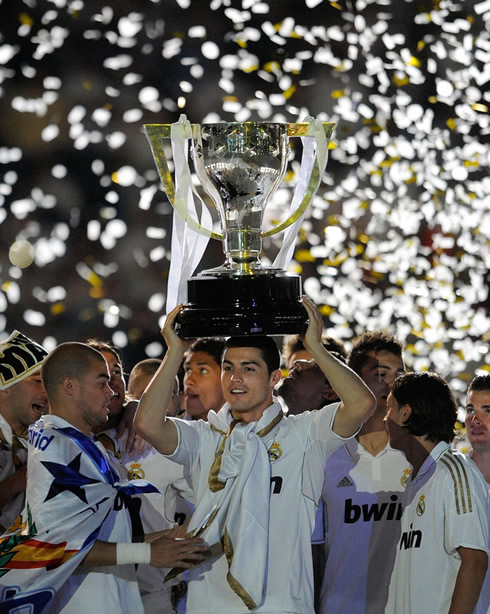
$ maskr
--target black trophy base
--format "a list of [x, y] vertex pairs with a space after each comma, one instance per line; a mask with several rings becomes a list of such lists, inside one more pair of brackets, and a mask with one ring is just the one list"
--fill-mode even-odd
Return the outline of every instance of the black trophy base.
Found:
[[197, 337], [251, 335], [257, 334], [278, 335], [305, 333], [308, 322], [308, 315], [301, 302], [301, 280], [298, 275], [283, 273], [272, 275], [264, 274], [253, 276], [196, 276], [188, 280], [188, 303], [184, 306], [176, 320], [176, 331], [181, 338], [193, 338]]

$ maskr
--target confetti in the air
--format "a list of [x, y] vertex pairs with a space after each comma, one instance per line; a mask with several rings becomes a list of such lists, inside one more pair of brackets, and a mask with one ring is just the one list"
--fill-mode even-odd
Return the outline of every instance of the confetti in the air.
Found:
[[[0, 336], [18, 328], [50, 347], [61, 341], [98, 336], [110, 340], [123, 349], [127, 363], [162, 354], [163, 345], [157, 333], [164, 314], [171, 242], [172, 209], [161, 187], [141, 124], [176, 122], [182, 112], [194, 123], [220, 121], [301, 121], [308, 116], [337, 123], [326, 172], [298, 238], [291, 270], [301, 274], [305, 291], [320, 305], [327, 333], [348, 342], [363, 330], [383, 328], [405, 341], [407, 364], [414, 369], [432, 369], [447, 377], [459, 395], [475, 372], [490, 371], [489, 271], [490, 267], [490, 2], [328, 0], [213, 0], [200, 2], [198, 11], [190, 0], [146, 0], [132, 6], [122, 2], [104, 6], [79, 0], [21, 1], [2, 10], [0, 42], [0, 229], [3, 249], [0, 258]], [[301, 143], [293, 142], [289, 173], [265, 215], [267, 228], [285, 215], [298, 175]], [[200, 268], [220, 265], [224, 258], [220, 243], [211, 243]], [[264, 262], [272, 262], [283, 238], [281, 234], [264, 241]]]

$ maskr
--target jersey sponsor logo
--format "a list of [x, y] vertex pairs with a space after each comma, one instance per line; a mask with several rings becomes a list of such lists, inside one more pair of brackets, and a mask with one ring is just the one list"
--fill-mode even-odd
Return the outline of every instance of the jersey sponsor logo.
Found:
[[54, 438], [54, 435], [51, 435], [51, 437], [46, 436], [42, 436], [43, 429], [37, 430], [32, 427], [29, 431], [28, 438], [29, 444], [38, 449], [42, 451], [46, 450]]
[[416, 509], [416, 513], [418, 516], [422, 516], [424, 514], [425, 510], [425, 495], [421, 495], [417, 504]]
[[458, 515], [472, 512], [472, 500], [469, 482], [467, 473], [465, 463], [461, 458], [454, 456], [452, 452], [449, 450], [442, 455], [440, 459], [442, 463], [448, 470], [453, 483], [454, 496], [455, 500], [456, 511]]
[[132, 463], [129, 468], [128, 473], [128, 478], [129, 480], [133, 480], [144, 479], [145, 475], [145, 473], [140, 463]]
[[418, 530], [413, 530], [413, 525], [411, 522], [410, 526], [410, 530], [403, 532], [400, 539], [399, 548], [400, 550], [403, 549], [405, 550], [413, 548], [420, 548], [422, 541], [422, 531]]
[[276, 442], [274, 442], [271, 446], [268, 451], [269, 458], [271, 462], [277, 461], [282, 455], [282, 451], [280, 448], [280, 444]]
[[341, 479], [338, 483], [336, 487], [338, 488], [349, 487], [354, 486], [354, 484], [350, 478], [348, 477], [350, 476], [345, 476], [345, 477]]
[[393, 494], [390, 498], [391, 502], [376, 503], [359, 505], [353, 503], [352, 497], [345, 500], [344, 515], [344, 523], [349, 524], [353, 524], [360, 521], [365, 522], [388, 520], [400, 521], [403, 512], [402, 503], [398, 501], [398, 496]]

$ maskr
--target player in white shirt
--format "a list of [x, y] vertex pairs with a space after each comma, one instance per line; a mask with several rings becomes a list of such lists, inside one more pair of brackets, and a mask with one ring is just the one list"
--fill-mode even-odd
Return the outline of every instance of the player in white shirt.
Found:
[[[466, 415], [465, 422], [467, 437], [472, 447], [469, 455], [478, 467], [486, 482], [490, 495], [490, 375], [475, 376], [468, 389], [466, 400]], [[490, 565], [489, 565], [478, 603], [474, 614], [488, 614], [490, 607]], [[489, 533], [490, 531], [490, 514], [489, 516]]]
[[406, 486], [401, 534], [390, 584], [386, 614], [412, 614], [417, 613], [444, 614], [471, 614], [476, 606], [487, 568], [488, 522], [488, 492], [480, 472], [471, 460], [450, 447], [457, 413], [456, 403], [448, 384], [433, 372], [406, 374], [395, 381], [387, 401], [386, 423], [392, 447], [403, 450], [412, 465], [412, 476]]
[[[160, 493], [146, 493], [132, 497], [133, 501], [139, 500], [139, 513], [144, 534], [170, 529], [176, 524], [181, 525], [188, 521], [192, 513], [192, 507], [188, 501], [193, 497], [189, 472], [182, 466], [163, 456], [153, 448], [130, 454], [126, 448], [127, 430], [120, 438], [116, 438], [116, 428], [101, 432], [96, 438], [102, 441], [108, 452], [111, 460], [123, 480], [147, 480], [157, 487]], [[178, 581], [164, 582], [169, 569], [159, 568], [146, 564], [141, 564], [137, 566], [136, 575], [146, 614], [164, 614], [176, 611], [172, 602], [172, 588]]]
[[325, 614], [378, 614], [384, 610], [400, 529], [400, 520], [402, 511], [401, 496], [410, 472], [410, 466], [404, 454], [390, 447], [384, 421], [387, 397], [392, 383], [404, 370], [401, 341], [380, 331], [369, 331], [354, 340], [347, 364], [364, 380], [376, 397], [376, 411], [364, 424], [357, 436], [330, 456], [325, 466], [325, 482], [322, 496], [324, 512], [325, 550], [325, 566], [320, 598], [320, 613]]
[[[322, 318], [312, 302], [305, 297], [304, 304], [309, 316], [309, 325], [305, 335], [305, 346], [327, 377], [341, 399], [341, 403], [322, 410], [288, 418], [283, 416], [280, 404], [273, 401], [273, 390], [281, 378], [279, 352], [271, 338], [229, 338], [223, 354], [222, 365], [223, 392], [227, 403], [218, 413], [209, 412], [208, 423], [200, 422], [192, 423], [169, 419], [162, 422], [162, 414], [169, 399], [171, 384], [186, 349], [186, 341], [179, 338], [173, 328], [180, 306], [170, 313], [163, 330], [168, 349], [159, 372], [145, 392], [136, 417], [136, 429], [157, 448], [180, 462], [191, 462], [196, 508], [189, 529], [193, 534], [202, 534], [216, 557], [192, 571], [189, 586], [188, 613], [222, 611], [231, 613], [258, 612], [310, 614], [313, 610], [311, 539], [315, 509], [320, 496], [325, 458], [345, 439], [352, 436], [374, 409], [374, 397], [358, 376], [324, 349], [321, 343]], [[222, 542], [226, 556], [216, 548]]]
[[143, 563], [166, 567], [177, 564], [187, 567], [192, 560], [201, 561], [203, 545], [194, 540], [179, 540], [161, 534], [144, 537], [145, 541], [133, 544], [128, 501], [133, 494], [156, 489], [145, 482], [123, 483], [113, 468], [102, 445], [94, 443], [92, 429], [107, 422], [112, 392], [107, 364], [101, 353], [82, 343], [60, 344], [45, 360], [42, 369], [42, 378], [48, 397], [50, 414], [38, 421], [29, 431], [28, 479], [25, 510], [9, 533], [0, 538], [0, 597], [3, 613], [24, 611], [35, 612], [84, 612], [91, 608], [98, 612], [144, 613], [135, 577], [134, 564]]
[[[190, 485], [190, 477], [183, 467], [167, 459], [150, 446], [138, 445], [136, 450], [128, 451], [128, 437], [132, 437], [127, 430], [119, 437], [117, 424], [128, 406], [133, 415], [135, 410], [130, 407], [136, 405], [139, 398], [138, 393], [142, 392], [161, 362], [154, 359], [149, 362], [143, 361], [134, 367], [130, 375], [131, 395], [128, 388], [128, 404], [125, 398], [125, 380], [121, 357], [117, 349], [108, 343], [92, 340], [89, 345], [99, 350], [107, 361], [111, 375], [110, 386], [116, 392], [109, 405], [109, 423], [113, 427], [99, 432], [104, 425], [96, 429], [96, 439], [105, 447], [114, 466], [123, 480], [132, 480], [145, 479], [157, 487], [160, 493], [144, 493], [134, 496], [130, 502], [133, 508], [133, 520], [137, 514], [142, 522], [137, 521], [139, 532], [143, 534], [152, 533], [171, 529], [175, 523], [184, 524], [190, 517], [191, 507], [184, 497], [192, 498], [192, 491]], [[136, 576], [143, 603], [145, 614], [169, 614], [175, 612], [171, 588], [179, 581], [165, 582], [165, 577], [169, 570], [146, 564], [139, 564], [136, 570]], [[178, 395], [178, 385], [174, 389], [172, 404]]]

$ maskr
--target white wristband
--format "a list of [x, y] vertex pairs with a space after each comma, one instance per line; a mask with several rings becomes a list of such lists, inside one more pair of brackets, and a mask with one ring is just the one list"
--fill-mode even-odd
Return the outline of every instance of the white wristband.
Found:
[[133, 564], [150, 564], [151, 558], [151, 544], [147, 542], [140, 542], [136, 543], [116, 543], [116, 565]]

